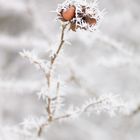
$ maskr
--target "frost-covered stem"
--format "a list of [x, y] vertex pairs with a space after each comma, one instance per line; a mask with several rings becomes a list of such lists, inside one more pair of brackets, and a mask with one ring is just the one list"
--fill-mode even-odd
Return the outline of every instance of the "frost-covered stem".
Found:
[[82, 112], [86, 112], [88, 109], [89, 108], [94, 105], [97, 105], [102, 103], [107, 100], [105, 99], [101, 100], [98, 100], [100, 101], [94, 102], [89, 104], [83, 108]]
[[41, 125], [38, 130], [37, 135], [39, 138], [41, 135], [44, 127], [48, 126], [49, 123], [53, 121], [53, 116], [51, 108], [51, 103], [52, 99], [48, 97], [47, 96], [47, 101], [48, 103], [46, 109], [46, 110], [48, 114], [48, 118], [47, 122]]
[[39, 138], [41, 136], [44, 126], [45, 128], [48, 124], [49, 123], [45, 123], [41, 125], [38, 130], [37, 135]]
[[48, 122], [52, 121], [53, 117], [51, 109], [51, 98], [48, 97], [48, 104], [46, 108], [48, 115]]
[[60, 43], [55, 54], [54, 55], [51, 60], [51, 65], [53, 65], [60, 51], [63, 46], [64, 42], [64, 36], [65, 30], [68, 24], [64, 24], [66, 25], [62, 25], [62, 29], [61, 34]]
[[56, 106], [53, 112], [54, 115], [57, 110], [59, 105], [59, 99], [60, 97], [59, 92], [60, 86], [60, 82], [57, 83], [56, 96]]
[[[87, 112], [88, 109], [93, 106], [97, 105], [99, 105], [105, 102], [109, 102], [107, 98], [105, 98], [100, 100], [99, 100], [89, 103], [88, 104], [84, 106], [79, 108], [72, 113], [68, 113], [53, 119], [53, 120], [57, 121], [63, 119], [71, 117], [75, 114], [79, 114], [80, 115], [82, 113]], [[93, 108], [94, 108], [95, 107], [93, 107]]]
[[58, 121], [61, 119], [70, 117], [71, 115], [72, 114], [68, 114], [57, 118], [53, 118], [49, 121], [48, 121], [40, 126], [37, 133], [37, 136], [40, 137], [44, 128], [48, 126], [49, 124], [53, 122]]
[[[54, 54], [51, 58], [50, 66], [49, 71], [45, 76], [46, 76], [48, 88], [50, 88], [51, 80], [51, 78], [53, 66], [62, 48], [65, 41], [64, 40], [65, 29], [66, 29], [68, 24], [64, 24], [66, 25], [62, 25], [62, 29], [61, 33], [60, 42], [56, 51]], [[48, 114], [48, 118], [47, 123], [41, 125], [38, 130], [38, 136], [40, 136], [44, 127], [48, 125], [48, 123], [52, 122], [53, 120], [53, 114], [56, 112], [57, 108], [57, 106], [54, 111], [55, 112], [52, 112], [51, 107], [51, 103], [52, 99], [48, 97], [47, 98], [47, 105], [46, 110]], [[56, 104], [58, 105], [59, 96], [59, 92], [60, 84], [58, 81], [57, 85], [56, 100], [57, 100]]]
[[[87, 111], [90, 106], [91, 108], [91, 106], [99, 104], [106, 100], [105, 98], [104, 100], [102, 100], [95, 102], [89, 104], [83, 108], [79, 109], [76, 111], [74, 113], [79, 114]], [[69, 114], [71, 113], [60, 116], [56, 118], [53, 119], [56, 121], [61, 120], [62, 119], [71, 117], [73, 114], [73, 113]]]
[[64, 36], [65, 30], [68, 24], [64, 24], [66, 25], [62, 25], [62, 29], [61, 33], [60, 42], [58, 47], [56, 51], [52, 57], [51, 58], [50, 67], [49, 71], [46, 75], [48, 87], [50, 87], [51, 79], [51, 75], [54, 63], [55, 63], [56, 59], [58, 56], [60, 52], [60, 51], [62, 48], [65, 41], [64, 40]]
[[37, 64], [44, 74], [47, 72], [43, 69], [45, 68], [42, 68], [41, 64], [39, 62], [35, 61], [32, 63]]
[[[39, 130], [40, 132], [41, 130], [40, 135], [42, 131], [44, 127], [48, 126], [48, 124], [61, 120], [77, 116], [79, 116], [83, 113], [88, 111], [88, 109], [92, 107], [93, 110], [98, 108], [99, 107], [99, 109], [97, 110], [101, 111], [99, 110], [106, 111], [110, 111], [111, 108], [111, 115], [114, 111], [114, 114], [117, 110], [121, 109], [119, 108], [124, 106], [124, 105], [121, 100], [116, 102], [116, 96], [108, 95], [110, 96], [105, 96], [98, 98], [100, 99], [93, 98], [95, 99], [91, 99], [85, 103], [85, 104], [80, 107], [78, 107], [74, 109], [71, 110], [73, 111], [69, 111], [63, 114], [64, 115], [57, 116], [53, 114], [53, 118], [52, 116], [50, 116], [51, 118], [46, 121], [46, 122], [41, 125]], [[48, 105], [48, 109], [49, 107], [51, 105]], [[50, 110], [47, 111], [50, 112]], [[101, 110], [100, 108], [101, 106]], [[50, 114], [52, 114], [51, 112]]]
[[68, 118], [74, 115], [74, 114], [78, 114], [86, 112], [89, 107], [97, 104], [102, 103], [102, 101], [99, 101], [95, 103], [92, 103], [86, 106], [82, 109], [83, 108], [79, 109], [73, 113], [69, 114], [71, 113], [63, 115], [53, 119], [56, 121], [58, 121], [62, 119]]

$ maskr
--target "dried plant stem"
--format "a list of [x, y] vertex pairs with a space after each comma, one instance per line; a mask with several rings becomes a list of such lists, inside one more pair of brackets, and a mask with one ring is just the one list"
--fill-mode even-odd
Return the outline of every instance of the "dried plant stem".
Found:
[[80, 114], [88, 111], [88, 110], [91, 106], [95, 106], [99, 104], [101, 104], [107, 100], [105, 99], [100, 99], [102, 100], [98, 100], [94, 102], [94, 101], [81, 108], [77, 110], [76, 109], [74, 113], [68, 113], [67, 115], [67, 113], [61, 116], [56, 117], [52, 117], [51, 114], [50, 109], [49, 111], [50, 106], [48, 103], [48, 111], [50, 115], [50, 118], [48, 118], [48, 121], [44, 124], [41, 125], [38, 132], [39, 135], [37, 136], [40, 136], [44, 127], [49, 126], [47, 125], [53, 122], [58, 121], [62, 119], [69, 118], [73, 116], [73, 114], [79, 114], [80, 116]]
[[56, 97], [55, 101], [56, 99], [55, 108], [53, 111], [54, 116], [59, 107], [59, 102], [60, 96], [59, 92], [60, 86], [60, 82], [57, 82]]
[[[50, 67], [48, 73], [45, 74], [47, 81], [47, 85], [49, 89], [51, 84], [51, 79], [53, 66], [63, 46], [64, 42], [64, 37], [65, 29], [66, 29], [68, 24], [64, 24], [66, 25], [62, 25], [62, 29], [61, 33], [60, 42], [56, 51], [52, 57], [51, 56]], [[58, 81], [57, 85], [56, 94], [56, 101], [57, 99], [56, 104], [57, 104], [55, 109], [56, 110], [52, 111], [51, 106], [52, 99], [49, 97], [47, 97], [47, 105], [46, 110], [48, 115], [48, 119], [46, 123], [41, 125], [38, 130], [37, 136], [38, 135], [39, 136], [41, 136], [43, 128], [49, 124], [50, 123], [54, 121], [55, 120], [57, 120], [53, 118], [53, 116], [55, 113], [56, 112], [59, 98], [59, 92], [60, 84]]]
[[37, 134], [38, 137], [40, 137], [42, 133], [44, 127], [46, 127], [49, 123], [53, 121], [53, 115], [51, 109], [51, 103], [52, 99], [48, 97], [47, 98], [47, 105], [46, 110], [48, 115], [48, 119], [47, 119], [46, 123], [42, 124], [39, 128]]
[[48, 97], [48, 104], [46, 108], [48, 115], [48, 122], [52, 121], [53, 117], [51, 109], [51, 98]]
[[41, 135], [44, 127], [48, 126], [48, 123], [45, 123], [41, 125], [38, 130], [37, 135], [39, 138]]
[[56, 51], [52, 57], [51, 56], [50, 67], [49, 71], [46, 75], [48, 87], [50, 87], [51, 79], [51, 75], [53, 67], [54, 64], [60, 52], [60, 51], [62, 48], [65, 41], [64, 40], [64, 36], [65, 30], [68, 24], [64, 24], [66, 25], [62, 25], [61, 37], [60, 38], [60, 43]]

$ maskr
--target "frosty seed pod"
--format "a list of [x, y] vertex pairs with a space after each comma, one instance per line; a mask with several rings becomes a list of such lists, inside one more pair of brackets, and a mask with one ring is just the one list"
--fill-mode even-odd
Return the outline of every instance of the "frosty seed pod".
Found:
[[78, 29], [81, 29], [89, 31], [95, 31], [100, 23], [101, 20], [103, 16], [103, 12], [101, 12], [98, 8], [96, 1], [89, 3], [85, 0], [67, 0], [60, 4], [59, 4], [56, 10], [58, 17], [57, 19], [61, 20], [63, 22], [69, 22], [70, 26], [70, 30], [75, 31]]
[[75, 7], [74, 6], [70, 6], [68, 9], [62, 10], [62, 18], [67, 21], [69, 21], [73, 19], [75, 15]]

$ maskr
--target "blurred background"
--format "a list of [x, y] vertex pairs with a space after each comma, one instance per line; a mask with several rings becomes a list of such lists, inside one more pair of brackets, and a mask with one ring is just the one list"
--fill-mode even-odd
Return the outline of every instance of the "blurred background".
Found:
[[[118, 115], [112, 118], [107, 114], [98, 115], [95, 113], [88, 117], [84, 115], [80, 118], [76, 120], [68, 122], [60, 123], [54, 125], [48, 129], [46, 136], [49, 140], [71, 140], [75, 139], [80, 140], [119, 140], [140, 140], [140, 113], [138, 112], [133, 114], [140, 104], [140, 32], [140, 0], [99, 0], [99, 9], [106, 9], [106, 13], [98, 31], [93, 33], [82, 31], [73, 32], [71, 31], [67, 32], [66, 39], [72, 45], [67, 44], [65, 45], [63, 57], [58, 63], [58, 71], [62, 78], [63, 79], [67, 80], [65, 92], [66, 96], [65, 104], [81, 105], [87, 97], [96, 97], [103, 94], [111, 93], [120, 95], [124, 101], [128, 103], [129, 114]], [[44, 79], [43, 74], [39, 71], [26, 60], [22, 58], [18, 53], [24, 49], [38, 51], [41, 57], [46, 57], [44, 51], [51, 47], [55, 47], [58, 40], [59, 42], [60, 23], [56, 19], [56, 12], [57, 4], [63, 2], [62, 0], [53, 0], [49, 1], [45, 0], [0, 0], [0, 140], [16, 140], [29, 139], [9, 131], [7, 127], [9, 128], [17, 125], [29, 116], [39, 116], [43, 114], [44, 108], [43, 104], [36, 95], [42, 85]]]

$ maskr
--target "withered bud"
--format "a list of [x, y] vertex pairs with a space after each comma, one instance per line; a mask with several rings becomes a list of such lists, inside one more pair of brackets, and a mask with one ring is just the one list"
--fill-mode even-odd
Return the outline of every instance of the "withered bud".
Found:
[[91, 18], [87, 16], [85, 18], [86, 23], [88, 23], [90, 25], [96, 25], [97, 22], [95, 18]]

